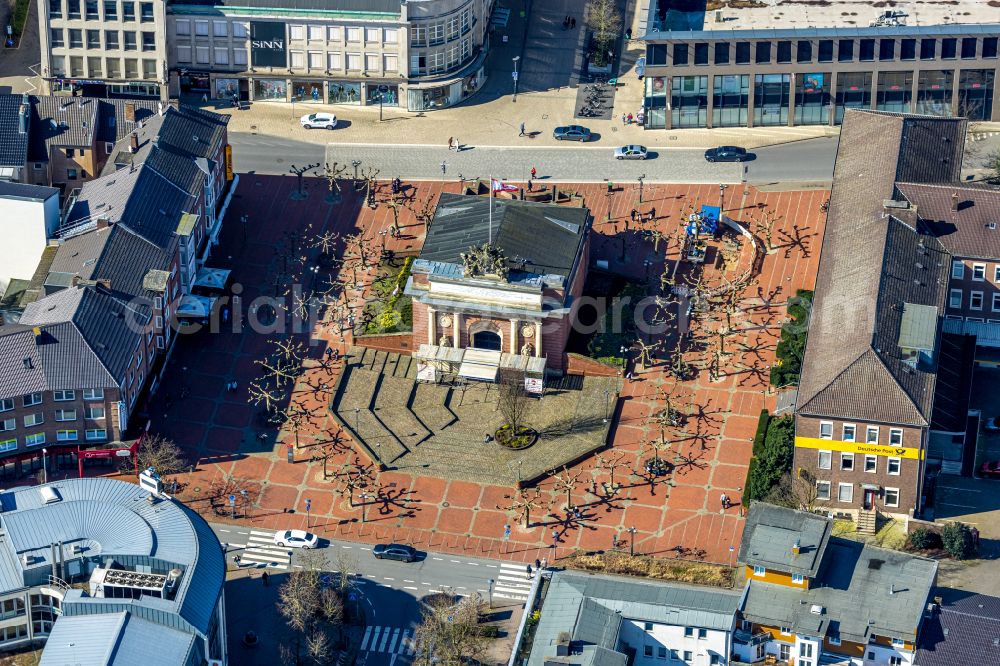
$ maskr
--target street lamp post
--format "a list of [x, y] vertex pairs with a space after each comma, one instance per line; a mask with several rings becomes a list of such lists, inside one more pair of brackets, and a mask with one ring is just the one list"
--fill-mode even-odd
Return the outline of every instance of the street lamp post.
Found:
[[352, 165], [354, 168], [354, 180], [358, 180], [358, 169], [362, 162], [359, 160], [354, 160], [352, 161]]
[[720, 219], [724, 208], [724, 200], [725, 192], [727, 188], [727, 184], [721, 184], [721, 182], [719, 186], [720, 196]]
[[518, 87], [518, 80], [519, 76], [518, 71], [518, 63], [520, 59], [520, 56], [516, 56], [512, 58], [514, 67], [513, 76], [514, 91], [513, 96], [513, 101], [516, 102]]
[[605, 415], [603, 421], [605, 423], [607, 423], [609, 418], [609, 402], [610, 390], [605, 390]]
[[494, 579], [490, 578], [488, 582], [488, 603], [490, 608], [492, 609], [492, 595], [494, 583]]
[[361, 493], [360, 498], [362, 501], [361, 505], [362, 511], [362, 524], [366, 523], [366, 518], [367, 500], [370, 496], [366, 493]]
[[644, 181], [646, 174], [642, 174], [637, 178], [639, 185], [639, 204], [643, 203]]
[[47, 483], [48, 479], [47, 478], [47, 448], [42, 448], [43, 458], [43, 483]]
[[634, 526], [627, 529], [626, 531], [630, 533], [631, 538], [630, 543], [630, 557], [634, 556], [635, 536], [637, 530]]

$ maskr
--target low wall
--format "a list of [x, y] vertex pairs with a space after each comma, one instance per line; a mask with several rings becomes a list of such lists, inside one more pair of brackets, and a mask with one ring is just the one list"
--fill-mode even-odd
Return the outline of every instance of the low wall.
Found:
[[409, 355], [413, 353], [413, 332], [401, 332], [396, 333], [357, 335], [353, 337], [354, 345], [381, 351], [392, 352]]
[[572, 375], [596, 376], [611, 377], [619, 377], [623, 375], [621, 369], [610, 366], [585, 356], [574, 353], [564, 353], [566, 373]]

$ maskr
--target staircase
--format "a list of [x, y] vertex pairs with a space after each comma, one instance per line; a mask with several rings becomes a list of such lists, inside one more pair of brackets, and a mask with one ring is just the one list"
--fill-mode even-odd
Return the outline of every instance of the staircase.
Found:
[[875, 535], [877, 531], [877, 512], [874, 510], [867, 510], [861, 509], [858, 514], [856, 526], [857, 532], [870, 535]]

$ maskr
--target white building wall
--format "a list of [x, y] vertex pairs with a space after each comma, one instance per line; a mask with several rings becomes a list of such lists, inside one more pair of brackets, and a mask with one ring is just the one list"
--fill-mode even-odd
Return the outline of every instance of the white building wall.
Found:
[[900, 666], [910, 666], [913, 662], [913, 655], [910, 651], [900, 648], [899, 649], [885, 646], [870, 644], [866, 646], [865, 653], [864, 666], [889, 666], [891, 658], [895, 657], [900, 659]]
[[58, 196], [53, 195], [46, 202], [0, 197], [0, 238], [5, 239], [0, 246], [0, 294], [4, 291], [12, 278], [30, 279], [34, 273], [48, 240], [58, 227]]
[[[713, 655], [719, 657], [715, 663], [723, 665], [728, 664], [728, 652], [729, 632], [709, 629], [705, 630], [706, 638], [698, 638], [699, 628], [693, 626], [693, 636], [685, 637], [685, 626], [653, 623], [651, 629], [647, 631], [645, 622], [637, 620], [625, 620], [622, 624], [619, 641], [636, 650], [634, 666], [678, 666], [683, 663], [692, 666], [711, 666]], [[685, 652], [691, 652], [691, 661], [684, 661]], [[652, 657], [646, 654], [646, 645], [651, 647]], [[662, 657], [660, 648], [665, 648], [666, 656]], [[676, 658], [672, 657], [672, 650], [676, 652]]]

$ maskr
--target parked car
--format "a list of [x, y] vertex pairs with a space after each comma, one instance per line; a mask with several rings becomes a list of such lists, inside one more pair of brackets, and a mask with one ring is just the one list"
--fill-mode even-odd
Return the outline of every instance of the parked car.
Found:
[[742, 162], [748, 160], [748, 153], [744, 148], [733, 146], [723, 146], [710, 149], [705, 152], [705, 159], [709, 162]]
[[306, 129], [320, 128], [333, 129], [337, 126], [337, 119], [335, 115], [330, 113], [320, 112], [305, 115], [300, 118], [300, 125]]
[[647, 148], [640, 145], [625, 145], [615, 149], [614, 154], [615, 158], [619, 160], [630, 159], [634, 159], [643, 160], [647, 159]]
[[983, 425], [983, 430], [993, 432], [1000, 431], [1000, 423], [998, 423], [998, 417], [991, 417], [984, 420]]
[[276, 546], [309, 549], [317, 548], [318, 542], [318, 538], [316, 535], [306, 531], [297, 529], [277, 532], [274, 537], [274, 542]]
[[1000, 459], [983, 463], [980, 469], [981, 476], [988, 478], [1000, 478]]
[[376, 559], [388, 559], [406, 562], [412, 562], [416, 560], [417, 555], [417, 551], [410, 546], [402, 544], [378, 544], [373, 547], [372, 552]]
[[572, 140], [584, 142], [589, 141], [591, 137], [591, 132], [588, 128], [578, 125], [569, 125], [555, 128], [553, 135], [556, 140]]

